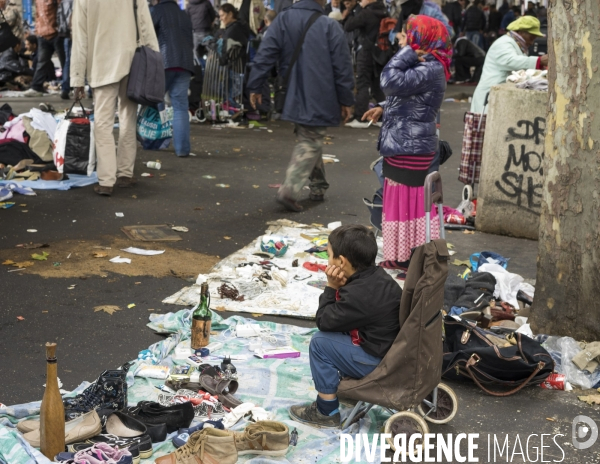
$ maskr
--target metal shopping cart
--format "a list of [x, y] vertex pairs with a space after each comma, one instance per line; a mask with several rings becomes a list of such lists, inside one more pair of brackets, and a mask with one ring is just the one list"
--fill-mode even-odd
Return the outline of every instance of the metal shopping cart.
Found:
[[226, 61], [222, 58], [217, 42], [207, 46], [207, 57], [200, 106], [196, 113], [196, 117], [201, 121], [208, 120], [214, 123], [224, 123], [243, 114], [243, 93], [245, 62], [241, 47], [233, 47], [228, 50]]

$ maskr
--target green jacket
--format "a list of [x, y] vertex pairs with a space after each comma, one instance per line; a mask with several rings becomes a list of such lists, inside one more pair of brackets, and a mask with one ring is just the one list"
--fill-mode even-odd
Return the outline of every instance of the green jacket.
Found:
[[526, 69], [535, 69], [538, 61], [538, 57], [529, 57], [524, 54], [515, 40], [508, 35], [504, 35], [494, 42], [488, 51], [486, 57], [481, 78], [473, 96], [471, 108], [471, 113], [484, 113], [484, 104], [487, 96], [492, 86], [504, 83], [511, 72]]

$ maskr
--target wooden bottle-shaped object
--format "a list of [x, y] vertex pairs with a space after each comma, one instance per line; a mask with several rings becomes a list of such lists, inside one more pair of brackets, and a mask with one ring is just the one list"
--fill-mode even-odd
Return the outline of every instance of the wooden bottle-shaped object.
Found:
[[65, 421], [63, 401], [59, 390], [57, 372], [56, 343], [46, 343], [47, 372], [46, 387], [43, 397], [40, 409], [40, 448], [42, 453], [51, 460], [59, 453], [65, 451]]

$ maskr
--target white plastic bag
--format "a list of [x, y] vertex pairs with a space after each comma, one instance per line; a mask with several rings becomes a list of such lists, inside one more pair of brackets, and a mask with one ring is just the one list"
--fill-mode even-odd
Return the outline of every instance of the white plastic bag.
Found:
[[[90, 177], [95, 170], [96, 166], [95, 137], [94, 139], [94, 121], [89, 121], [89, 153], [81, 153], [77, 148], [85, 143], [81, 137], [82, 124], [73, 125], [73, 132], [79, 132], [71, 139], [71, 143], [67, 143], [69, 137], [74, 136], [68, 132], [73, 120], [65, 118], [59, 122], [54, 135], [53, 146], [53, 160], [58, 172], [64, 173], [64, 169], [65, 163], [69, 166], [76, 163], [79, 168], [66, 173], [85, 174]], [[83, 124], [86, 137], [88, 133], [87, 124]], [[73, 141], [78, 142], [73, 145]]]
[[511, 273], [507, 271], [501, 266], [497, 264], [484, 264], [478, 267], [478, 272], [487, 272], [493, 275], [496, 279], [496, 284], [494, 292], [494, 296], [501, 299], [516, 308], [519, 308], [518, 302], [516, 297], [521, 285], [524, 280], [520, 275]]
[[65, 150], [68, 128], [71, 122], [67, 119], [62, 119], [64, 120], [60, 121], [55, 132], [53, 143], [54, 148], [53, 151], [53, 160], [58, 172], [63, 173]]

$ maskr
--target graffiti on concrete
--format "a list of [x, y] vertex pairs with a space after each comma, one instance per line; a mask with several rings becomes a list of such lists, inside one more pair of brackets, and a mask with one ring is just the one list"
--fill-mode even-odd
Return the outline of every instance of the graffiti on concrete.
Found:
[[532, 121], [522, 120], [517, 122], [516, 127], [509, 128], [505, 139], [508, 143], [508, 155], [501, 178], [495, 184], [498, 190], [506, 197], [507, 201], [534, 214], [539, 215], [541, 205], [542, 191], [545, 126], [546, 122], [545, 118], [537, 117]]

